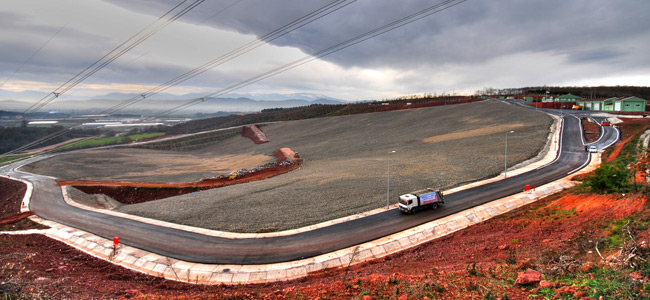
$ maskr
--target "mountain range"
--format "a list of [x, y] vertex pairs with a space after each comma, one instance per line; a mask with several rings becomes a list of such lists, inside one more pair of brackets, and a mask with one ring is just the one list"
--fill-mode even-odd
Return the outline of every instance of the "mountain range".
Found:
[[[302, 93], [300, 94], [231, 94], [218, 98], [212, 98], [184, 109], [179, 113], [210, 113], [219, 111], [230, 112], [255, 112], [265, 109], [304, 106], [315, 104], [342, 104], [347, 102], [342, 100], [315, 94]], [[85, 100], [60, 100], [56, 99], [40, 110], [43, 111], [55, 111], [62, 112], [96, 114], [113, 107], [129, 99], [138, 99], [137, 94], [112, 93]], [[179, 107], [191, 100], [203, 97], [205, 94], [197, 94], [175, 95], [162, 93], [156, 95], [151, 98], [147, 98], [120, 110], [120, 113], [155, 114]], [[0, 100], [0, 110], [13, 111], [23, 111], [29, 108], [34, 102], [12, 100]], [[32, 97], [32, 99], [41, 99], [46, 94], [41, 94], [40, 97]], [[7, 95], [0, 94], [0, 99], [7, 99]], [[38, 96], [30, 91], [29, 96]]]

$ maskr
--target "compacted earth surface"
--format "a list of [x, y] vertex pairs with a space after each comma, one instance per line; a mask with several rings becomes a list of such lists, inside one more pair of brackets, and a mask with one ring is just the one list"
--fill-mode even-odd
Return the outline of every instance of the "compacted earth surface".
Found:
[[[469, 182], [497, 175], [503, 171], [506, 132], [515, 131], [508, 135], [508, 165], [512, 166], [537, 155], [545, 146], [552, 121], [546, 114], [496, 101], [485, 101], [476, 103], [274, 123], [261, 126], [268, 139], [269, 143], [255, 144], [250, 139], [237, 135], [187, 152], [143, 149], [119, 149], [88, 151], [55, 157], [27, 166], [25, 170], [54, 176], [61, 179], [111, 179], [115, 181], [129, 181], [146, 178], [151, 182], [167, 180], [170, 172], [185, 181], [198, 180], [210, 172], [213, 176], [273, 160], [272, 154], [277, 148], [287, 147], [296, 152], [305, 160], [302, 167], [289, 173], [264, 180], [202, 191], [149, 202], [122, 206], [117, 211], [186, 225], [233, 232], [268, 232], [297, 228], [378, 208], [386, 204], [388, 172], [390, 162], [390, 198], [393, 204], [399, 195], [426, 187], [446, 189]], [[235, 163], [246, 156], [245, 164]], [[231, 165], [221, 165], [226, 160]]]
[[[318, 271], [307, 277], [290, 281], [265, 284], [226, 286], [195, 285], [160, 279], [134, 272], [84, 254], [61, 243], [37, 234], [23, 235], [0, 234], [0, 296], [4, 299], [499, 299], [650, 299], [650, 251], [648, 247], [650, 236], [650, 213], [647, 194], [613, 194], [607, 195], [581, 194], [579, 187], [549, 197], [482, 223], [410, 249], [386, 257], [341, 268]], [[0, 177], [0, 220], [18, 213], [25, 186]], [[623, 128], [622, 142], [606, 154], [605, 160], [618, 154], [635, 131]], [[648, 127], [648, 121], [632, 120], [637, 132]], [[13, 230], [4, 226], [1, 230]]]

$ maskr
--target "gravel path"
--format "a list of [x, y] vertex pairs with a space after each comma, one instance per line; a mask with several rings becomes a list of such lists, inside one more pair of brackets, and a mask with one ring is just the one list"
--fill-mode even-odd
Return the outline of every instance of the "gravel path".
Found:
[[508, 162], [510, 166], [534, 156], [544, 147], [552, 120], [546, 114], [493, 101], [478, 103], [286, 122], [261, 127], [271, 142], [255, 146], [249, 139], [236, 137], [221, 141], [200, 151], [216, 155], [268, 155], [279, 147], [288, 147], [297, 152], [306, 160], [302, 169], [266, 180], [205, 191], [145, 203], [123, 206], [118, 211], [188, 225], [226, 231], [245, 232], [265, 232], [292, 229], [386, 206], [388, 153], [395, 150], [390, 156], [391, 204], [401, 194], [425, 187], [449, 188], [495, 175], [503, 171], [505, 132], [515, 130], [508, 137]]

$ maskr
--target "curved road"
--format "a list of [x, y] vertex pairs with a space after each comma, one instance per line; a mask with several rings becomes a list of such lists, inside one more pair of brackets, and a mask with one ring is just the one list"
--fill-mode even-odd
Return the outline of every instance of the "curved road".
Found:
[[[540, 186], [546, 183], [562, 178], [586, 165], [590, 154], [585, 152], [578, 117], [565, 115], [561, 141], [561, 155], [551, 164], [533, 171], [496, 182], [451, 194], [446, 196], [447, 204], [435, 210], [426, 210], [413, 215], [404, 215], [395, 209], [370, 216], [298, 234], [271, 238], [233, 239], [208, 236], [149, 224], [81, 209], [67, 205], [63, 200], [60, 189], [53, 178], [13, 171], [16, 165], [0, 168], [1, 172], [30, 181], [35, 185], [30, 207], [38, 216], [110, 239], [114, 236], [119, 236], [121, 243], [159, 254], [190, 262], [214, 264], [262, 264], [283, 262], [316, 256], [376, 239], [485, 203], [516, 193], [520, 192], [525, 184]], [[610, 131], [612, 127], [605, 127], [604, 134], [619, 137]], [[604, 145], [612, 142], [602, 138], [598, 143]], [[32, 162], [28, 160], [19, 164], [21, 165]]]

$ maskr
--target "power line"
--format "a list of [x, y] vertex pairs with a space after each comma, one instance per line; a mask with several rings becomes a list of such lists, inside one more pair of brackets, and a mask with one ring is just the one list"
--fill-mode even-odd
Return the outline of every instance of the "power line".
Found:
[[[99, 114], [109, 114], [120, 110], [126, 107], [178, 84], [203, 73], [210, 69], [222, 64], [257, 48], [269, 42], [311, 23], [340, 9], [358, 0], [336, 0], [305, 15], [261, 37], [194, 69], [172, 79], [157, 87], [153, 88], [148, 91], [105, 110]], [[34, 142], [6, 153], [4, 155], [17, 152], [31, 147], [60, 135], [54, 135], [60, 132], [63, 134], [72, 128], [65, 128], [58, 132]], [[212, 15], [212, 17], [222, 12], [226, 9], [240, 2], [240, 0]], [[54, 100], [59, 94], [54, 94]]]
[[258, 75], [202, 97], [193, 99], [185, 103], [153, 116], [152, 118], [158, 118], [203, 102], [244, 87], [265, 79], [295, 68], [317, 59], [331, 54], [352, 46], [377, 36], [404, 26], [436, 13], [440, 12], [467, 1], [468, 0], [446, 0], [435, 5], [428, 7], [408, 16], [402, 18], [337, 44], [279, 67]]
[[227, 10], [233, 6], [244, 0], [237, 0], [232, 3], [228, 5], [222, 9], [212, 14], [212, 15], [198, 23], [200, 25], [211, 19]]
[[[396, 29], [436, 13], [440, 12], [467, 1], [468, 0], [446, 0], [435, 5], [428, 7], [408, 16], [402, 18], [337, 44], [307, 56], [253, 77], [222, 89], [218, 92], [212, 93], [202, 97], [191, 100], [184, 104], [175, 107], [154, 116], [152, 118], [160, 117], [189, 107], [241, 88], [300, 66], [317, 59], [355, 45], [369, 39]], [[13, 153], [21, 150], [13, 150], [0, 156], [1, 157], [9, 153]], [[146, 95], [144, 93], [138, 101], [145, 99]], [[125, 106], [118, 108], [115, 111], [134, 103], [132, 102]], [[128, 102], [133, 100], [126, 100], [123, 104]], [[184, 76], [182, 75], [176, 78]]]
[[142, 36], [132, 43], [127, 46], [116, 54], [111, 55], [131, 41], [135, 39], [168, 15], [183, 5], [188, 0], [184, 0], [175, 6], [153, 22], [148, 25], [90, 65], [53, 91], [34, 104], [23, 113], [28, 115], [37, 111], [77, 85], [132, 49], [146, 40], [203, 2], [205, 0], [196, 0], [189, 5], [183, 8], [157, 27]]
[[255, 49], [317, 20], [341, 9], [357, 1], [358, 0], [336, 0], [305, 15], [279, 28], [272, 31], [257, 39], [239, 47], [210, 61], [172, 79], [137, 96], [116, 105], [102, 112], [103, 113], [112, 113], [122, 109], [168, 89], [217, 67]]
[[[148, 32], [112, 56], [110, 56], [131, 41], [135, 39], [164, 18], [183, 5], [187, 0], [183, 0], [154, 21], [133, 35], [109, 52], [64, 83], [52, 92], [35, 103], [23, 112], [23, 120], [77, 85], [103, 68], [126, 53], [181, 17], [204, 1], [205, 0], [195, 0], [187, 6], [183, 8], [154, 29]], [[46, 138], [42, 138], [35, 142], [41, 143], [56, 136]], [[4, 154], [13, 153], [21, 150], [15, 149]], [[4, 131], [7, 127], [0, 129], [0, 133]], [[11, 126], [15, 126], [18, 122], [14, 122]], [[31, 142], [28, 147], [34, 146]], [[65, 129], [58, 132], [62, 132], [70, 128]], [[23, 149], [24, 146], [19, 148]]]
[[26, 60], [3, 82], [0, 85], [1, 88], [7, 82], [14, 77], [16, 73], [17, 73], [39, 53], [48, 43], [64, 29], [67, 25], [67, 24], [58, 29], [48, 40], [44, 43]]
[[[194, 69], [172, 79], [140, 95], [127, 100], [99, 113], [102, 114], [108, 114], [113, 113], [142, 100], [146, 98], [203, 73], [210, 69], [222, 64], [255, 49], [271, 41], [309, 24], [342, 8], [358, 0], [336, 0], [305, 15], [279, 28], [274, 30], [255, 40], [246, 44]], [[4, 155], [17, 152], [31, 147], [52, 138], [56, 137], [54, 132], [53, 137], [48, 136], [40, 139], [32, 143], [6, 153]], [[67, 128], [60, 131], [64, 133], [72, 128]], [[241, 1], [240, 0], [226, 7], [228, 8]], [[224, 8], [212, 16], [224, 11]]]

